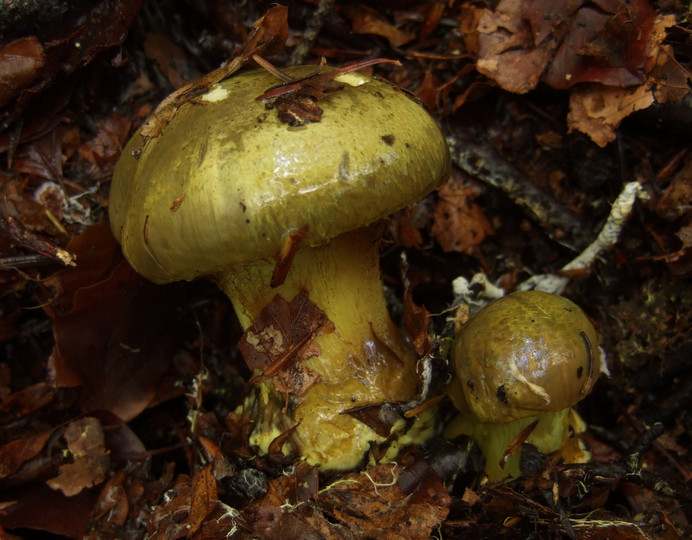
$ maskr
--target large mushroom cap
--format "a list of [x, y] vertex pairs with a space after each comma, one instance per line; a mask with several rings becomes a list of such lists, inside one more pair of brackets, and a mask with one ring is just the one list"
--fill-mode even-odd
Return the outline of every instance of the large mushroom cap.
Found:
[[[277, 254], [287, 233], [308, 226], [304, 244], [319, 245], [344, 232], [372, 223], [424, 196], [449, 175], [450, 160], [446, 142], [438, 126], [419, 104], [386, 83], [355, 73], [336, 78], [344, 86], [317, 102], [324, 111], [321, 121], [294, 128], [280, 121], [275, 110], [269, 110], [255, 98], [282, 81], [262, 69], [238, 74], [212, 87], [207, 93], [182, 106], [160, 135], [146, 141], [139, 156], [132, 151], [142, 144], [142, 135], [136, 134], [125, 149], [113, 176], [110, 198], [111, 226], [133, 268], [150, 280], [160, 283], [209, 275]], [[294, 78], [315, 71], [313, 65], [285, 69]]]
[[469, 410], [481, 422], [506, 422], [546, 412], [557, 412], [570, 407], [586, 396], [591, 390], [600, 373], [600, 351], [598, 347], [598, 336], [591, 322], [577, 305], [564, 297], [539, 291], [513, 293], [492, 303], [472, 318], [462, 329], [455, 343], [454, 359], [457, 375], [456, 384], [450, 395], [458, 408]]

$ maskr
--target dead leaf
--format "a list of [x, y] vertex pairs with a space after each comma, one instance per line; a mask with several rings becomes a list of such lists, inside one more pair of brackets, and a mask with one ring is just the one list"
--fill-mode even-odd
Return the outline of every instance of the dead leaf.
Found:
[[6, 396], [0, 403], [0, 422], [4, 425], [15, 422], [24, 417], [52, 402], [56, 395], [56, 389], [46, 382], [40, 382]]
[[[2, 516], [2, 526], [6, 529], [30, 529], [50, 532], [68, 538], [81, 538], [86, 528], [89, 515], [97, 495], [91, 490], [83, 490], [78, 494], [72, 497], [66, 497], [59, 491], [52, 490], [44, 483], [38, 483], [0, 491], [0, 505], [3, 509]], [[41, 533], [34, 534], [24, 533], [23, 538], [35, 537]]]
[[156, 506], [146, 522], [149, 538], [157, 540], [170, 540], [184, 538], [198, 540], [230, 537], [238, 528], [236, 520], [240, 512], [218, 500], [216, 484], [210, 473], [210, 465], [196, 473], [192, 479], [186, 475], [179, 475], [165, 500], [160, 505]]
[[81, 261], [73, 271], [56, 273], [44, 283], [57, 289], [57, 297], [46, 302], [44, 307], [52, 319], [55, 343], [49, 364], [54, 383], [58, 386], [82, 386], [81, 404], [84, 411], [105, 410], [128, 422], [153, 402], [160, 381], [169, 366], [181, 329], [181, 320], [175, 306], [186, 298], [179, 286], [155, 286], [136, 274], [124, 260], [106, 222], [88, 229], [69, 243]]
[[384, 403], [380, 404], [369, 404], [345, 410], [341, 414], [348, 414], [368, 426], [380, 436], [385, 438], [390, 436], [395, 423], [403, 418], [401, 412], [397, 406], [390, 403]]
[[[311, 350], [307, 347], [317, 335], [334, 332], [333, 324], [319, 307], [309, 300], [307, 293], [301, 292], [288, 302], [278, 295], [265, 307], [255, 321], [244, 333], [239, 343], [239, 348], [250, 370], [262, 370], [262, 375], [253, 379], [256, 383], [290, 369], [296, 361]], [[302, 395], [316, 382], [315, 376], [308, 373], [298, 373], [295, 377], [289, 376], [279, 381], [279, 387], [290, 393]]]
[[429, 336], [430, 319], [428, 310], [423, 306], [417, 305], [413, 300], [413, 290], [418, 282], [412, 282], [407, 285], [404, 298], [403, 315], [403, 320], [404, 328], [415, 350], [419, 357], [425, 356], [431, 352], [431, 346]]
[[627, 87], [642, 84], [645, 79], [644, 71], [655, 12], [647, 0], [637, 0], [630, 2], [610, 1], [606, 11], [599, 7], [588, 5], [582, 6], [571, 19], [569, 31], [555, 53], [543, 78], [544, 82], [554, 88], [563, 89], [569, 88], [580, 82], [595, 82], [608, 86]]
[[294, 127], [321, 121], [323, 110], [315, 103], [327, 95], [340, 90], [344, 86], [335, 84], [334, 79], [339, 76], [382, 63], [401, 65], [399, 61], [378, 58], [353, 62], [332, 70], [321, 70], [325, 59], [317, 66], [313, 72], [301, 77], [294, 78], [286, 74], [258, 55], [252, 57], [258, 64], [284, 82], [268, 89], [255, 100], [265, 102], [265, 108], [277, 110], [279, 120]]
[[342, 9], [349, 18], [351, 22], [353, 32], [363, 34], [372, 34], [379, 35], [386, 38], [393, 47], [400, 47], [413, 40], [415, 36], [400, 30], [394, 26], [382, 19], [376, 10], [368, 6], [362, 4], [352, 5], [342, 5]]
[[182, 87], [198, 77], [198, 73], [189, 73], [190, 59], [184, 49], [172, 42], [166, 35], [161, 34], [147, 33], [144, 44], [144, 51], [148, 57], [155, 61], [158, 68], [171, 84], [173, 88], [177, 89]]
[[564, 17], [566, 10], [569, 15], [569, 3], [552, 3], [550, 12], [557, 8], [560, 12], [553, 17], [545, 17], [545, 21], [554, 21], [555, 26], [548, 39], [541, 41], [537, 46], [531, 26], [525, 23], [523, 10], [530, 9], [530, 2], [516, 2], [512, 0], [502, 0], [493, 11], [487, 9], [482, 12], [478, 22], [478, 40], [479, 54], [477, 62], [478, 71], [497, 82], [505, 90], [519, 94], [525, 93], [536, 87], [560, 40], [565, 31], [559, 23]]
[[6, 44], [0, 51], [0, 106], [4, 106], [24, 89], [28, 87], [37, 80], [45, 63], [44, 47], [35, 36], [28, 36], [17, 39]]
[[106, 474], [110, 464], [110, 458], [105, 447], [104, 434], [101, 424], [96, 418], [86, 417], [70, 423], [64, 431], [63, 435], [67, 443], [67, 452], [73, 462], [60, 465], [58, 476], [45, 481], [52, 489], [62, 491], [64, 495], [71, 497], [84, 490], [100, 483], [106, 478]]
[[[97, 55], [122, 43], [132, 22], [140, 7], [142, 0], [128, 0], [124, 2], [113, 2], [109, 0], [100, 0], [83, 5], [78, 16], [64, 17], [65, 9], [43, 10], [41, 24], [47, 32], [50, 25], [51, 40], [43, 43], [45, 61], [38, 76], [11, 101], [2, 122], [2, 128], [9, 126], [18, 118], [33, 99], [57, 80], [64, 80], [65, 76], [90, 63]], [[30, 131], [21, 135], [24, 140], [28, 140], [31, 135]], [[56, 20], [60, 21], [60, 25], [53, 25]]]
[[459, 174], [454, 174], [451, 180], [438, 188], [438, 200], [435, 210], [432, 232], [437, 241], [445, 252], [453, 251], [466, 253], [473, 247], [479, 245], [487, 235], [492, 235], [494, 231], [490, 223], [485, 216], [481, 207], [473, 202], [475, 196], [473, 188], [465, 182], [463, 177]]
[[274, 379], [274, 387], [277, 392], [284, 394], [292, 394], [302, 397], [320, 380], [321, 376], [318, 372], [313, 371], [303, 364], [294, 364], [288, 369], [283, 370], [276, 375]]
[[[101, 491], [92, 511], [90, 530], [85, 536], [86, 539], [94, 539], [106, 537], [106, 530], [113, 530], [117, 527], [122, 526], [128, 518], [129, 504], [127, 493], [124, 485], [126, 478], [124, 470], [120, 470], [106, 482]], [[96, 530], [96, 523], [98, 523], [98, 529]]]
[[297, 230], [290, 231], [285, 237], [280, 250], [274, 257], [277, 262], [270, 283], [270, 287], [274, 288], [283, 284], [289, 271], [295, 256], [300, 246], [302, 241], [308, 233], [308, 227], [307, 225]]
[[0, 479], [4, 479], [13, 475], [27, 462], [39, 454], [43, 449], [45, 445], [54, 432], [54, 430], [49, 430], [26, 437], [15, 439], [0, 447]]
[[299, 498], [296, 485], [306, 484], [312, 486], [311, 482], [299, 479], [298, 474], [282, 476], [273, 480], [265, 497], [250, 504], [240, 515], [251, 535], [267, 538], [297, 538], [344, 539], [371, 538], [391, 539], [408, 538], [428, 538], [446, 517], [451, 499], [436, 473], [423, 462], [414, 462], [405, 469], [395, 464], [378, 465], [361, 472], [348, 474], [317, 490], [316, 486], [307, 488], [305, 500]]
[[132, 122], [123, 116], [113, 113], [106, 119], [97, 121], [94, 126], [96, 133], [94, 137], [79, 145], [78, 149], [79, 155], [92, 165], [94, 175], [98, 177], [98, 173], [104, 170], [110, 174], [121, 154], [131, 130]]
[[568, 116], [569, 132], [577, 130], [586, 134], [598, 145], [602, 147], [615, 139], [615, 132], [624, 118], [636, 111], [644, 109], [656, 102], [663, 102], [680, 98], [689, 93], [686, 81], [687, 75], [674, 59], [671, 46], [663, 43], [667, 29], [675, 24], [675, 16], [659, 15], [654, 21], [647, 50], [648, 55], [645, 67], [646, 79], [642, 85], [629, 88], [609, 87], [598, 84], [581, 85], [572, 89], [570, 96], [570, 110]]
[[188, 528], [188, 536], [195, 534], [218, 502], [218, 497], [216, 481], [212, 474], [212, 465], [209, 464], [194, 475], [192, 482], [192, 497], [189, 516], [186, 521]]

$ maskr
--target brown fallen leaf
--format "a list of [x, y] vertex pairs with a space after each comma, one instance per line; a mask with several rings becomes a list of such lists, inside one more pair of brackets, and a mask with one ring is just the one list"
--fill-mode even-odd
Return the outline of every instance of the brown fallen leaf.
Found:
[[503, 0], [497, 5], [495, 11], [485, 9], [478, 20], [478, 40], [479, 54], [476, 66], [479, 72], [493, 80], [507, 91], [519, 94], [523, 94], [535, 88], [557, 45], [558, 35], [552, 35], [549, 42], [535, 48], [531, 28], [522, 21], [522, 2], [515, 2], [511, 0]]
[[86, 489], [101, 483], [105, 479], [110, 463], [110, 458], [106, 449], [103, 429], [100, 422], [96, 418], [86, 417], [70, 423], [64, 431], [63, 435], [67, 443], [67, 452], [73, 462], [60, 465], [58, 476], [45, 481], [52, 489], [62, 491], [64, 495], [71, 497]]
[[621, 0], [601, 1], [598, 6], [579, 0], [556, 2], [549, 0], [525, 0], [521, 2], [502, 0], [494, 10], [486, 9], [478, 22], [479, 46], [478, 70], [495, 81], [506, 90], [516, 93], [524, 93], [534, 88], [541, 80], [553, 88], [566, 89], [582, 82], [597, 82], [605, 85], [624, 87], [642, 84], [645, 79], [645, 67], [655, 13], [647, 0], [628, 2]]
[[95, 504], [91, 516], [89, 530], [83, 538], [86, 540], [95, 540], [99, 538], [108, 538], [107, 530], [113, 531], [125, 524], [130, 506], [127, 493], [125, 488], [126, 476], [124, 470], [120, 470], [105, 483]]
[[[262, 370], [261, 375], [252, 380], [257, 383], [291, 369], [297, 360], [318, 352], [309, 346], [317, 335], [333, 332], [335, 327], [323, 311], [309, 299], [307, 293], [301, 292], [289, 302], [278, 295], [266, 306], [248, 329], [244, 333], [239, 343], [239, 348], [250, 370]], [[295, 377], [290, 375], [278, 381], [279, 388], [292, 394], [303, 395], [318, 380], [308, 373], [298, 372]]]
[[671, 46], [663, 43], [666, 36], [666, 29], [675, 25], [675, 17], [671, 15], [658, 15], [654, 21], [647, 48], [648, 54], [646, 63], [643, 69], [646, 74], [645, 82], [641, 85], [627, 88], [606, 86], [599, 84], [580, 85], [572, 89], [570, 96], [570, 110], [568, 114], [569, 132], [577, 130], [586, 134], [598, 145], [602, 147], [615, 139], [615, 132], [624, 118], [636, 111], [644, 109], [656, 102], [661, 103], [681, 98], [690, 92], [686, 82], [688, 75], [675, 60]]
[[[616, 0], [609, 0], [604, 7], [585, 4], [572, 17], [569, 30], [557, 49], [543, 78], [544, 82], [553, 88], [562, 89], [569, 88], [581, 82], [596, 82], [609, 86], [627, 87], [643, 83], [645, 79], [644, 71], [655, 12], [648, 0], [638, 0], [627, 2]], [[535, 13], [540, 18], [545, 18], [543, 14]]]
[[4, 106], [24, 89], [28, 87], [37, 80], [45, 63], [45, 55], [43, 46], [35, 36], [28, 36], [17, 39], [6, 44], [0, 51], [0, 106]]
[[253, 502], [240, 514], [242, 526], [248, 532], [240, 538], [297, 538], [346, 539], [370, 538], [391, 539], [407, 538], [416, 539], [429, 538], [447, 515], [451, 499], [436, 473], [425, 462], [417, 461], [404, 467], [394, 464], [377, 465], [360, 472], [350, 473], [325, 486], [306, 488], [304, 500], [300, 498], [295, 486], [302, 484], [312, 485], [306, 479], [305, 472], [284, 475], [271, 481], [269, 491], [262, 499]]
[[431, 345], [429, 335], [430, 319], [429, 312], [424, 306], [420, 306], [415, 303], [413, 299], [413, 291], [418, 281], [413, 281], [407, 284], [405, 292], [403, 308], [403, 324], [407, 334], [415, 350], [419, 357], [423, 357], [431, 352]]
[[672, 180], [659, 199], [656, 201], [655, 208], [656, 213], [663, 219], [667, 221], [674, 221], [686, 214], [692, 212], [692, 158], [688, 158], [683, 167], [679, 172], [675, 174]]
[[237, 518], [240, 512], [218, 500], [216, 482], [210, 472], [210, 465], [196, 472], [192, 478], [183, 474], [179, 475], [165, 500], [155, 508], [146, 521], [148, 537], [154, 540], [167, 540], [183, 538], [196, 540], [231, 537], [238, 529]]
[[22, 466], [28, 461], [37, 456], [43, 449], [47, 442], [53, 434], [55, 430], [52, 429], [29, 436], [15, 439], [0, 447], [0, 486], [3, 482], [2, 481], [17, 473]]
[[212, 473], [212, 464], [209, 464], [195, 474], [192, 480], [192, 497], [188, 519], [186, 519], [188, 536], [195, 534], [199, 529], [218, 501], [218, 494], [216, 481]]
[[81, 405], [84, 411], [107, 410], [126, 422], [135, 417], [155, 400], [160, 381], [169, 368], [174, 349], [182, 331], [180, 314], [176, 308], [186, 299], [181, 287], [157, 286], [145, 281], [126, 264], [106, 222], [89, 228], [67, 245], [78, 255], [79, 265], [73, 269], [57, 272], [43, 283], [55, 291], [45, 301], [44, 308], [52, 319], [55, 344], [49, 362], [54, 384], [60, 387], [82, 386]]
[[295, 127], [314, 122], [320, 122], [324, 111], [315, 103], [327, 95], [340, 90], [344, 86], [335, 84], [335, 79], [339, 76], [382, 63], [401, 65], [399, 61], [380, 58], [357, 61], [332, 70], [322, 70], [325, 60], [310, 73], [302, 77], [294, 78], [286, 74], [258, 55], [252, 57], [258, 64], [284, 82], [268, 89], [255, 99], [264, 102], [267, 109], [276, 109], [280, 121]]
[[292, 231], [285, 236], [281, 249], [274, 257], [277, 262], [270, 283], [270, 287], [274, 288], [283, 284], [289, 271], [295, 256], [300, 246], [302, 241], [308, 233], [308, 226], [304, 226], [298, 230]]
[[474, 190], [460, 173], [456, 172], [449, 181], [438, 188], [438, 200], [435, 210], [432, 231], [435, 238], [445, 252], [468, 252], [471, 248], [480, 244], [487, 235], [492, 235], [494, 231], [490, 223], [485, 216], [481, 207], [473, 202], [475, 195]]
[[400, 47], [413, 40], [415, 36], [399, 29], [382, 19], [377, 11], [371, 7], [360, 4], [344, 4], [342, 9], [351, 22], [353, 32], [361, 34], [372, 34], [379, 35], [387, 39], [392, 46], [396, 47]]

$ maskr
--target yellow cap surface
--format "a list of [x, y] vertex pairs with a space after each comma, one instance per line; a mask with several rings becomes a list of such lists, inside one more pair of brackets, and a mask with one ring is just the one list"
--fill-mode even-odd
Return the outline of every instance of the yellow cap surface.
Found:
[[[138, 158], [132, 151], [143, 143], [141, 135], [136, 134], [125, 149], [115, 171], [111, 187], [110, 216], [112, 229], [130, 263], [140, 274], [158, 283], [209, 275], [274, 255], [279, 251], [286, 233], [307, 226], [306, 245], [319, 245], [344, 232], [372, 223], [423, 197], [449, 176], [450, 160], [446, 141], [435, 122], [418, 103], [386, 83], [355, 73], [337, 79], [344, 87], [327, 95], [317, 103], [324, 111], [320, 122], [293, 127], [279, 121], [276, 110], [269, 110], [255, 98], [281, 82], [263, 69], [237, 74], [212, 87], [207, 93], [181, 106], [171, 122], [158, 137], [147, 140]], [[314, 71], [313, 65], [284, 70], [296, 78]]]

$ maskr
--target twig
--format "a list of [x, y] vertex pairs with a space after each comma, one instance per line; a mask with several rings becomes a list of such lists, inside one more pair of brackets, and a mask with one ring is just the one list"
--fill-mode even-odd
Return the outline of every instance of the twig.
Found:
[[320, 0], [314, 13], [303, 34], [299, 43], [293, 51], [288, 65], [298, 65], [302, 63], [312, 47], [316, 39], [324, 25], [326, 15], [332, 10], [334, 0]]
[[574, 213], [564, 205], [554, 200], [539, 189], [530, 178], [506, 160], [486, 141], [480, 140], [467, 130], [459, 128], [448, 140], [453, 162], [470, 175], [502, 191], [516, 203], [522, 210], [543, 227], [552, 239], [571, 248], [570, 242], [576, 245], [584, 245], [587, 241], [583, 225]]
[[30, 230], [19, 221], [10, 216], [4, 219], [0, 218], [0, 236], [4, 236], [14, 243], [15, 243], [49, 258], [60, 262], [66, 266], [76, 266], [76, 258], [74, 254], [58, 246]]
[[638, 182], [630, 182], [625, 185], [615, 201], [605, 224], [595, 240], [581, 253], [555, 274], [541, 274], [533, 276], [519, 285], [516, 290], [529, 290], [533, 289], [558, 294], [562, 293], [570, 280], [570, 273], [588, 271], [603, 252], [609, 250], [615, 245], [624, 226], [632, 211], [637, 199], [645, 200], [649, 197]]

